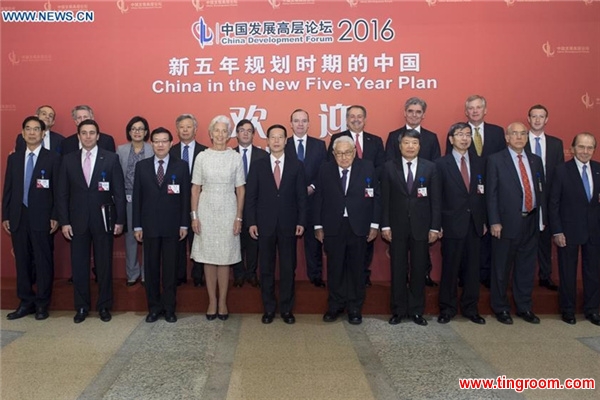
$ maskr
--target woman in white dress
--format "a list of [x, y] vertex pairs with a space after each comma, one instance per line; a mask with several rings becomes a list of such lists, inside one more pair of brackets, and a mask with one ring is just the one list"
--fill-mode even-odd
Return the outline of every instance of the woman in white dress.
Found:
[[245, 189], [244, 171], [241, 156], [226, 145], [232, 134], [232, 123], [227, 116], [217, 116], [209, 123], [209, 135], [212, 142], [212, 147], [198, 154], [194, 163], [192, 177], [191, 209], [192, 227], [195, 234], [192, 247], [191, 258], [206, 265], [204, 269], [209, 301], [206, 317], [210, 320], [217, 318], [224, 320], [228, 319], [227, 294], [229, 279], [229, 266], [241, 261], [240, 237]]

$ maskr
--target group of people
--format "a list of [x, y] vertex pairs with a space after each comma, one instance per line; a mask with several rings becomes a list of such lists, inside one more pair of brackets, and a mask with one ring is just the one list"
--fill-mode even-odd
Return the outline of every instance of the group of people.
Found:
[[[187, 281], [188, 258], [192, 262], [191, 275], [195, 287], [206, 284], [209, 300], [205, 318], [226, 320], [230, 265], [233, 269], [233, 287], [249, 284], [261, 288], [264, 324], [272, 323], [278, 311], [283, 322], [293, 324], [297, 239], [303, 236], [308, 279], [314, 285], [329, 290], [324, 322], [334, 322], [345, 312], [349, 324], [360, 324], [373, 255], [373, 243], [379, 232], [390, 247], [391, 287], [391, 325], [406, 319], [425, 326], [425, 286], [437, 285], [431, 278], [430, 244], [441, 240], [442, 262], [438, 323], [447, 323], [459, 313], [478, 325], [486, 322], [478, 310], [480, 284], [490, 288], [492, 309], [499, 323], [512, 324], [508, 294], [510, 278], [518, 316], [531, 323], [540, 323], [531, 306], [537, 260], [540, 286], [558, 291], [563, 321], [574, 325], [578, 255], [581, 247], [585, 318], [600, 326], [600, 164], [591, 160], [597, 143], [592, 133], [576, 134], [571, 146], [574, 158], [565, 163], [562, 140], [544, 133], [549, 111], [542, 105], [531, 106], [527, 117], [529, 128], [517, 121], [504, 128], [483, 121], [488, 108], [484, 97], [476, 95], [465, 100], [466, 122], [453, 124], [447, 133], [446, 155], [442, 157], [437, 135], [421, 126], [428, 107], [423, 99], [412, 97], [404, 105], [405, 126], [389, 133], [385, 147], [381, 138], [365, 131], [368, 110], [358, 104], [346, 108], [347, 130], [332, 136], [329, 144], [308, 135], [309, 113], [299, 108], [290, 115], [291, 136], [286, 125], [274, 124], [267, 129], [268, 152], [253, 145], [255, 127], [245, 118], [234, 127], [228, 117], [218, 115], [209, 123], [210, 148], [196, 142], [197, 120], [189, 113], [176, 118], [178, 145], [167, 128], [150, 129], [145, 118], [134, 116], [126, 126], [127, 143], [116, 148], [113, 137], [101, 132], [89, 106], [76, 106], [72, 113], [78, 132], [66, 138], [50, 130], [56, 117], [51, 106], [43, 106], [25, 120], [13, 154], [9, 156], [3, 195], [2, 224], [13, 240], [20, 305], [7, 319], [17, 319], [33, 313], [36, 319], [47, 319], [53, 279], [53, 233], [60, 227], [63, 236], [70, 241], [76, 324], [85, 320], [90, 310], [90, 269], [97, 275], [99, 294], [96, 308], [102, 321], [111, 320], [112, 294], [112, 253], [114, 236], [125, 235], [127, 286], [143, 283], [146, 291], [149, 324], [163, 316], [167, 322], [176, 322], [176, 288]], [[560, 288], [551, 279], [551, 240], [558, 246]], [[276, 256], [279, 260], [279, 294], [275, 294]], [[322, 275], [323, 251], [327, 257], [326, 284]], [[238, 146], [233, 149], [228, 146], [235, 129]], [[138, 243], [142, 243], [143, 257], [138, 258]], [[93, 269], [89, 261], [93, 247]]]

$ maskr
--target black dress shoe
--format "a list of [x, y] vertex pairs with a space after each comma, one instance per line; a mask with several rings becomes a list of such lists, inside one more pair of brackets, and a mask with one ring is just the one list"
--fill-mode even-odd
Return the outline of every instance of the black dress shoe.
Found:
[[368, 288], [372, 287], [372, 283], [370, 279], [371, 278], [367, 276], [365, 279], [365, 287]]
[[262, 323], [264, 324], [268, 324], [272, 323], [275, 316], [275, 313], [271, 312], [266, 312], [268, 313], [264, 313], [261, 319]]
[[260, 284], [256, 276], [252, 276], [248, 278], [247, 277], [247, 281], [252, 287], [256, 288], [260, 288]]
[[439, 285], [434, 281], [432, 280], [429, 274], [427, 274], [425, 278], [425, 285], [429, 287], [436, 287]]
[[549, 278], [545, 279], [540, 279], [539, 281], [539, 285], [540, 287], [544, 287], [552, 291], [556, 291], [558, 290], [558, 286], [550, 279], [552, 278]]
[[208, 314], [207, 312], [206, 317], [206, 319], [210, 321], [212, 321], [216, 319], [217, 318], [217, 314]]
[[68, 278], [67, 281], [68, 284], [73, 284], [73, 278], [72, 276]]
[[421, 326], [427, 326], [428, 324], [428, 322], [424, 319], [422, 315], [413, 315], [411, 318], [414, 323]]
[[600, 314], [596, 313], [592, 314], [589, 314], [585, 316], [585, 318], [594, 324], [600, 326]]
[[288, 313], [283, 313], [282, 312], [281, 317], [286, 324], [293, 324], [295, 323], [295, 319], [294, 315], [290, 312], [286, 312]]
[[35, 315], [35, 319], [38, 320], [44, 320], [48, 318], [49, 316], [49, 314], [46, 308], [44, 307], [37, 307], [36, 310]]
[[137, 284], [138, 281], [136, 280], [132, 281], [127, 281], [126, 284], [127, 287], [131, 287]]
[[233, 283], [233, 287], [239, 287], [241, 288], [244, 284], [245, 281], [244, 278], [235, 278]]
[[80, 309], [79, 309], [74, 317], [74, 323], [80, 323], [84, 321], [88, 315], [88, 311], [82, 308]]
[[165, 315], [165, 321], [169, 323], [173, 323], [177, 322], [177, 318], [174, 312], [167, 312]]
[[473, 314], [475, 315], [464, 316], [472, 322], [478, 324], [482, 325], [486, 324], [486, 320], [478, 314]]
[[217, 314], [218, 319], [224, 321], [228, 319], [229, 315], [228, 313], [226, 314]]
[[491, 285], [491, 281], [488, 277], [488, 279], [485, 279], [481, 280], [481, 284], [488, 289], [490, 289]]
[[576, 324], [576, 319], [574, 314], [572, 313], [562, 313], [561, 319], [566, 323], [572, 325]]
[[499, 322], [504, 324], [511, 325], [513, 324], [513, 320], [508, 311], [504, 311], [502, 312], [496, 313], [496, 317]]
[[338, 313], [334, 311], [327, 311], [323, 316], [323, 321], [326, 322], [333, 322], [337, 320], [339, 313]]
[[402, 317], [397, 314], [393, 314], [391, 318], [389, 319], [388, 323], [392, 325], [396, 325], [401, 323]]
[[353, 325], [358, 325], [362, 323], [362, 316], [360, 313], [356, 312], [352, 312], [348, 314], [348, 322]]
[[525, 321], [529, 323], [535, 324], [539, 324], [540, 323], [540, 319], [531, 311], [526, 311], [528, 312], [517, 312], [517, 316], [522, 318]]
[[311, 280], [311, 282], [315, 287], [320, 288], [324, 288], [327, 286], [321, 278], [315, 278]]
[[15, 311], [13, 312], [8, 314], [7, 317], [8, 320], [13, 320], [22, 318], [28, 315], [33, 314], [36, 312], [34, 307], [20, 307]]
[[109, 322], [112, 318], [111, 314], [109, 310], [105, 308], [104, 308], [99, 311], [99, 314], [101, 321], [105, 322]]
[[177, 286], [180, 286], [187, 283], [187, 278], [182, 278], [184, 279], [178, 279], [177, 282]]
[[445, 314], [440, 314], [437, 319], [438, 323], [443, 324], [447, 324], [449, 321], [450, 323], [451, 318], [449, 315]]
[[147, 316], [145, 320], [145, 322], [149, 323], [153, 323], [157, 321], [159, 317], [159, 313], [154, 312], [150, 312]]

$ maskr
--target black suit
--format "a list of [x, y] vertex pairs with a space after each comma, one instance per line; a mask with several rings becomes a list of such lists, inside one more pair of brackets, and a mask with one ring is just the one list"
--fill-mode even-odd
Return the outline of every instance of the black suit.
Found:
[[[439, 231], [441, 224], [441, 196], [440, 183], [435, 164], [422, 158], [418, 158], [413, 187], [409, 193], [401, 160], [390, 160], [385, 163], [381, 180], [382, 194], [382, 228], [390, 228], [392, 233], [392, 241], [390, 247], [392, 286], [392, 297], [391, 301], [392, 313], [400, 316], [409, 315], [422, 315], [425, 308], [425, 279], [428, 257], [428, 238], [430, 230]], [[419, 188], [426, 188], [427, 195], [419, 194]]]
[[[355, 158], [351, 166], [346, 188], [342, 187], [339, 167], [334, 160], [322, 165], [318, 179], [318, 189], [315, 194], [314, 213], [314, 225], [323, 227], [325, 251], [327, 255], [327, 277], [329, 294], [328, 301], [329, 311], [334, 313], [346, 307], [349, 313], [360, 313], [365, 299], [365, 281], [363, 273], [365, 255], [371, 223], [379, 224], [381, 210], [378, 175], [371, 161]], [[343, 217], [346, 209], [347, 216]]]
[[[90, 269], [90, 247], [93, 243], [93, 252], [99, 287], [97, 309], [111, 309], [113, 300], [112, 285], [113, 232], [109, 225], [107, 231], [102, 212], [102, 206], [112, 215], [111, 222], [115, 224], [124, 225], [126, 221], [126, 203], [123, 172], [117, 154], [98, 147], [95, 163], [88, 188], [83, 171], [81, 150], [64, 155], [60, 170], [57, 202], [59, 222], [62, 226], [71, 225], [73, 233], [71, 241], [71, 260], [72, 266], [75, 308], [89, 310], [91, 306], [89, 273]], [[109, 190], [98, 190], [101, 182], [109, 182]]]
[[[421, 127], [420, 130], [420, 146], [419, 157], [433, 162], [441, 156], [441, 152], [437, 134]], [[399, 137], [407, 130], [405, 125], [402, 127], [389, 133], [386, 143], [386, 160], [401, 159], [401, 154], [399, 148]]]
[[274, 288], [276, 255], [278, 250], [280, 267], [280, 291], [279, 306], [281, 314], [291, 312], [294, 304], [294, 286], [296, 262], [296, 239], [295, 232], [298, 225], [305, 227], [307, 223], [307, 199], [306, 182], [303, 165], [295, 157], [285, 155], [281, 181], [279, 189], [277, 188], [271, 166], [271, 157], [263, 158], [255, 162], [249, 172], [245, 200], [246, 218], [249, 226], [257, 225], [258, 231], [258, 237], [261, 291], [265, 313], [274, 313], [277, 305]]
[[[30, 186], [25, 189], [24, 184], [26, 150], [21, 150], [9, 155], [5, 175], [2, 204], [2, 221], [9, 221], [17, 274], [17, 295], [21, 302], [20, 306], [27, 308], [34, 306], [46, 309], [49, 305], [52, 289], [54, 271], [53, 250], [53, 238], [51, 234], [50, 220], [58, 220], [55, 207], [55, 197], [60, 161], [60, 157], [57, 153], [41, 148], [34, 167]], [[28, 206], [23, 205], [23, 198], [24, 190], [28, 190]], [[38, 179], [48, 180], [47, 188], [38, 183]], [[36, 277], [37, 293], [33, 291], [33, 273]]]
[[443, 203], [441, 213], [443, 234], [442, 241], [442, 273], [440, 285], [439, 300], [440, 313], [451, 317], [457, 314], [458, 309], [457, 298], [457, 280], [460, 271], [463, 285], [463, 289], [460, 300], [462, 314], [468, 317], [478, 314], [480, 245], [483, 229], [486, 222], [485, 189], [485, 162], [480, 158], [471, 154], [464, 160], [469, 167], [470, 186], [468, 190], [464, 183], [462, 176], [453, 153], [436, 160], [441, 183]]
[[[188, 247], [191, 253], [191, 251], [194, 235], [190, 225], [188, 228], [188, 235], [186, 240], [184, 240], [179, 243], [179, 251], [182, 256], [178, 258], [177, 278], [178, 282], [187, 282], [187, 261]], [[195, 284], [198, 284], [202, 282], [204, 274], [204, 263], [199, 263], [192, 260], [192, 265], [191, 276]], [[201, 144], [196, 141], [195, 143], [193, 156], [189, 170], [190, 182], [194, 163], [199, 153], [207, 149], [207, 147]], [[171, 157], [178, 159], [182, 159], [182, 143], [180, 142], [172, 147], [169, 153]]]
[[[251, 238], [248, 231], [249, 227], [246, 215], [246, 210], [244, 210], [244, 214], [242, 228], [240, 235], [242, 258], [240, 262], [233, 265], [234, 279], [249, 279], [257, 276], [256, 275], [258, 261], [258, 241]], [[252, 145], [251, 155], [248, 161], [248, 173], [254, 162], [263, 158], [268, 158], [269, 154], [264, 150]], [[240, 152], [239, 145], [233, 149], [238, 152]], [[247, 181], [247, 174], [245, 178]]]
[[[62, 143], [62, 155], [66, 155], [72, 152], [80, 151], [78, 134], [76, 133], [64, 139]], [[99, 148], [107, 150], [111, 152], [115, 152], [116, 150], [114, 139], [111, 135], [104, 133], [99, 133], [99, 138], [97, 144]]]
[[523, 200], [525, 195], [520, 182], [520, 172], [515, 166], [508, 148], [487, 158], [487, 191], [486, 198], [489, 225], [501, 224], [502, 228], [500, 239], [492, 237], [491, 303], [494, 313], [509, 312], [511, 307], [507, 295], [511, 268], [513, 273], [513, 294], [518, 313], [531, 311], [533, 285], [539, 228], [540, 208], [544, 203], [544, 173], [541, 158], [534, 155], [527, 156], [531, 173], [530, 181], [534, 188], [534, 210], [527, 214], [523, 215]]
[[[141, 228], [143, 235], [144, 261], [147, 300], [149, 313], [159, 313], [164, 310], [168, 313], [175, 312], [178, 257], [178, 247], [180, 228], [189, 226], [190, 198], [191, 196], [189, 170], [188, 164], [174, 157], [169, 157], [162, 185], [158, 184], [155, 168], [155, 156], [142, 160], [136, 164], [132, 201], [132, 220], [134, 229]], [[177, 189], [171, 185], [179, 185], [179, 192], [171, 189]], [[162, 274], [162, 298], [160, 289], [161, 283]]]
[[556, 167], [549, 204], [550, 226], [553, 235], [561, 233], [566, 237], [566, 247], [558, 247], [560, 283], [559, 292], [560, 308], [563, 313], [576, 313], [576, 307], [577, 287], [576, 283], [579, 248], [582, 254], [582, 276], [584, 295], [584, 302], [583, 306], [585, 315], [595, 314], [599, 312], [600, 304], [600, 163], [593, 161], [589, 163], [591, 170], [593, 185], [592, 200], [588, 201], [581, 175], [574, 159]]
[[[544, 134], [546, 141], [546, 150], [544, 164], [545, 173], [546, 193], [551, 193], [551, 187], [553, 180], [555, 168], [564, 162], [564, 152], [562, 140], [556, 137]], [[543, 231], [540, 232], [537, 257], [539, 268], [538, 274], [540, 280], [551, 278], [552, 266], [551, 254], [552, 244], [552, 234], [547, 226]], [[535, 154], [535, 141], [527, 143], [525, 150], [530, 154]], [[549, 196], [545, 197], [546, 203], [542, 206], [548, 211], [548, 204]]]
[[[62, 141], [66, 138], [57, 132], [49, 131], [50, 141], [50, 150], [59, 153], [57, 154], [62, 154]], [[16, 138], [15, 151], [21, 151], [26, 149], [26, 144], [21, 133]]]
[[[312, 185], [317, 189], [316, 185], [320, 166], [327, 160], [327, 153], [325, 141], [305, 135], [305, 148], [304, 169], [306, 182], [307, 186]], [[306, 270], [309, 280], [322, 279], [322, 246], [312, 233], [304, 236], [304, 245], [306, 264]], [[285, 153], [288, 158], [297, 157], [295, 145], [293, 136], [287, 139], [285, 149]], [[314, 195], [308, 196], [308, 209], [307, 214], [310, 221], [313, 217], [313, 211]]]

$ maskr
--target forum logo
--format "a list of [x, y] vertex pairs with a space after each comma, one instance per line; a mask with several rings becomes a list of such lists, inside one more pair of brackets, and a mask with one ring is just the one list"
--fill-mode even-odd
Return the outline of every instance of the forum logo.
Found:
[[203, 17], [200, 17], [198, 21], [194, 22], [191, 27], [192, 34], [199, 44], [202, 49], [207, 45], [214, 45], [214, 33], [212, 29], [206, 24]]

